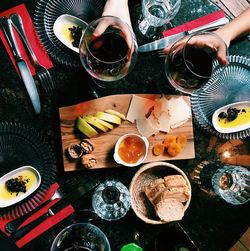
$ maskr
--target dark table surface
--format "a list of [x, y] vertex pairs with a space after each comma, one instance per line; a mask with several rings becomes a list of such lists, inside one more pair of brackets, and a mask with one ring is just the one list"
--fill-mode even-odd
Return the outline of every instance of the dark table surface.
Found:
[[[192, 175], [196, 167], [205, 161], [221, 161], [220, 156], [216, 151], [218, 145], [223, 145], [226, 141], [214, 137], [200, 129], [194, 121], [195, 150], [196, 154], [195, 160], [171, 161], [181, 168], [189, 177], [192, 187], [192, 200], [183, 220], [178, 223], [173, 223], [162, 226], [155, 226], [146, 224], [138, 219], [131, 210], [124, 218], [116, 222], [106, 222], [102, 220], [98, 220], [94, 223], [103, 230], [109, 239], [112, 250], [117, 251], [126, 243], [136, 241], [147, 251], [155, 251], [159, 239], [164, 239], [163, 235], [169, 235], [169, 231], [173, 228], [186, 232], [199, 250], [227, 250], [236, 242], [249, 226], [249, 204], [238, 206], [228, 204], [204, 187], [199, 186]], [[50, 70], [55, 86], [54, 94], [50, 97], [38, 86], [42, 104], [42, 113], [35, 116], [23, 84], [19, 78], [8, 56], [2, 43], [0, 43], [0, 53], [1, 57], [0, 66], [0, 122], [17, 122], [35, 128], [50, 145], [55, 155], [58, 172], [58, 181], [70, 180], [80, 183], [90, 177], [96, 178], [102, 181], [113, 178], [118, 179], [128, 186], [134, 174], [139, 168], [125, 169], [112, 169], [96, 170], [68, 173], [64, 173], [63, 169], [60, 136], [60, 126], [58, 108], [60, 107], [74, 104], [95, 98], [91, 89], [92, 80], [83, 68], [75, 68], [66, 66], [54, 61], [54, 68]], [[157, 84], [166, 83], [163, 60], [157, 57], [157, 54], [152, 52], [144, 55], [139, 55], [137, 63], [134, 69], [126, 79], [126, 85], [120, 90], [115, 89], [103, 91], [97, 89], [97, 94], [101, 96], [119, 93], [158, 93]], [[22, 248], [24, 250], [49, 250], [53, 239], [60, 230], [71, 222], [70, 217]], [[29, 13], [33, 18], [36, 1], [32, 0], [18, 1], [0, 1], [0, 12], [18, 4], [25, 3]], [[235, 42], [230, 48], [230, 54], [250, 56], [249, 41], [242, 39]], [[197, 1], [205, 12], [192, 14], [194, 18], [213, 11], [216, 7], [207, 7], [210, 3], [206, 1]], [[176, 24], [192, 19], [185, 9], [181, 9], [176, 18]], [[245, 151], [250, 152], [249, 139], [243, 140]], [[86, 198], [86, 204], [79, 206], [83, 208], [90, 202]], [[233, 154], [238, 155], [239, 151], [235, 148]], [[173, 89], [169, 87], [169, 93], [175, 93]]]

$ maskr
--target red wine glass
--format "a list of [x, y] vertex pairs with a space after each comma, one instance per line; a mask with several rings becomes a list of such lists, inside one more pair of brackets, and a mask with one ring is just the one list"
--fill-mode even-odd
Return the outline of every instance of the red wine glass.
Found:
[[195, 42], [199, 39], [203, 40], [212, 36], [214, 40], [222, 46], [227, 55], [227, 46], [223, 40], [219, 36], [214, 33], [210, 32], [198, 32], [183, 38], [177, 41], [172, 45], [168, 54], [165, 61], [165, 69], [166, 75], [170, 83], [174, 88], [183, 93], [190, 94], [194, 91], [202, 87], [211, 77], [213, 73], [214, 69], [214, 65], [218, 65], [216, 53], [216, 49], [205, 45], [202, 43], [198, 44]]
[[[137, 55], [137, 44], [134, 33], [129, 25], [117, 17], [109, 16], [104, 16], [95, 20], [88, 25], [81, 39], [79, 47], [80, 57], [82, 64], [88, 73], [94, 78], [94, 82], [100, 87], [105, 88], [116, 88], [120, 80], [126, 76], [132, 69], [136, 63]], [[96, 30], [100, 28], [100, 26], [104, 27], [103, 33], [96, 35]]]

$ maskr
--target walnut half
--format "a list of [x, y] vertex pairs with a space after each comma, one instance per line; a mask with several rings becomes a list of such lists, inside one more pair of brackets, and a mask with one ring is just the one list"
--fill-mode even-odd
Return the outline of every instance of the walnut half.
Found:
[[68, 152], [69, 156], [73, 159], [77, 159], [81, 157], [83, 155], [83, 151], [82, 147], [78, 144], [70, 144], [70, 145], [67, 150], [68, 150]]
[[92, 152], [94, 149], [93, 145], [88, 141], [86, 140], [82, 140], [80, 143], [80, 145], [84, 153], [88, 154]]
[[97, 162], [97, 161], [94, 154], [87, 154], [83, 155], [83, 156], [81, 160], [82, 165], [86, 168], [92, 168]]

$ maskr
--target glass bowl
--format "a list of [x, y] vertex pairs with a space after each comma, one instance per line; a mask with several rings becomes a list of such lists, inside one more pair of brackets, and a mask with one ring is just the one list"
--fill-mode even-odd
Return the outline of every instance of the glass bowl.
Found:
[[250, 128], [238, 132], [228, 133], [221, 133], [217, 132], [213, 126], [212, 121], [212, 117], [215, 111], [220, 108], [228, 104], [244, 101], [250, 101], [250, 59], [242, 56], [232, 55], [228, 57], [229, 64], [225, 67], [223, 67], [218, 64], [215, 65], [214, 72], [212, 77], [205, 86], [200, 89], [193, 92], [191, 96], [191, 104], [194, 117], [201, 128], [202, 128], [208, 132], [213, 134], [218, 137], [225, 139], [240, 139], [245, 138], [250, 136]]
[[89, 223], [77, 223], [66, 227], [57, 235], [53, 242], [50, 251], [72, 251], [76, 250], [83, 251], [111, 251], [110, 245], [108, 240], [105, 234], [96, 226]]

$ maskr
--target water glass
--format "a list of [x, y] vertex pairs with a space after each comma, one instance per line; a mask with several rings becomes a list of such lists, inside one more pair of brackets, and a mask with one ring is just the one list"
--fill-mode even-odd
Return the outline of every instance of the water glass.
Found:
[[214, 174], [212, 178], [212, 185], [215, 192], [218, 195], [226, 201], [231, 204], [238, 205], [244, 204], [250, 200], [250, 171], [246, 168], [239, 166], [224, 166], [223, 168], [219, 168]]
[[109, 241], [104, 233], [96, 226], [89, 223], [75, 223], [65, 228], [57, 235], [52, 244], [50, 251], [76, 251], [74, 250], [83, 251], [111, 251]]
[[[133, 32], [130, 26], [117, 17], [109, 16], [104, 16], [95, 20], [89, 24], [85, 30], [80, 42], [79, 49], [81, 63], [89, 74], [93, 77], [94, 82], [100, 87], [105, 88], [114, 88], [118, 81], [127, 75], [135, 65], [137, 57], [137, 43]], [[95, 30], [100, 27], [104, 30], [102, 34], [98, 35], [95, 34]]]
[[113, 180], [108, 180], [98, 186], [95, 190], [92, 199], [92, 206], [97, 215], [101, 218], [109, 221], [116, 220], [117, 220], [125, 216], [129, 209], [131, 204], [130, 195], [128, 190], [121, 182]]
[[139, 21], [139, 30], [141, 34], [147, 37], [151, 37], [155, 34], [156, 28], [156, 27], [160, 27], [172, 20], [178, 12], [181, 4], [181, 0], [142, 0], [142, 20]]

